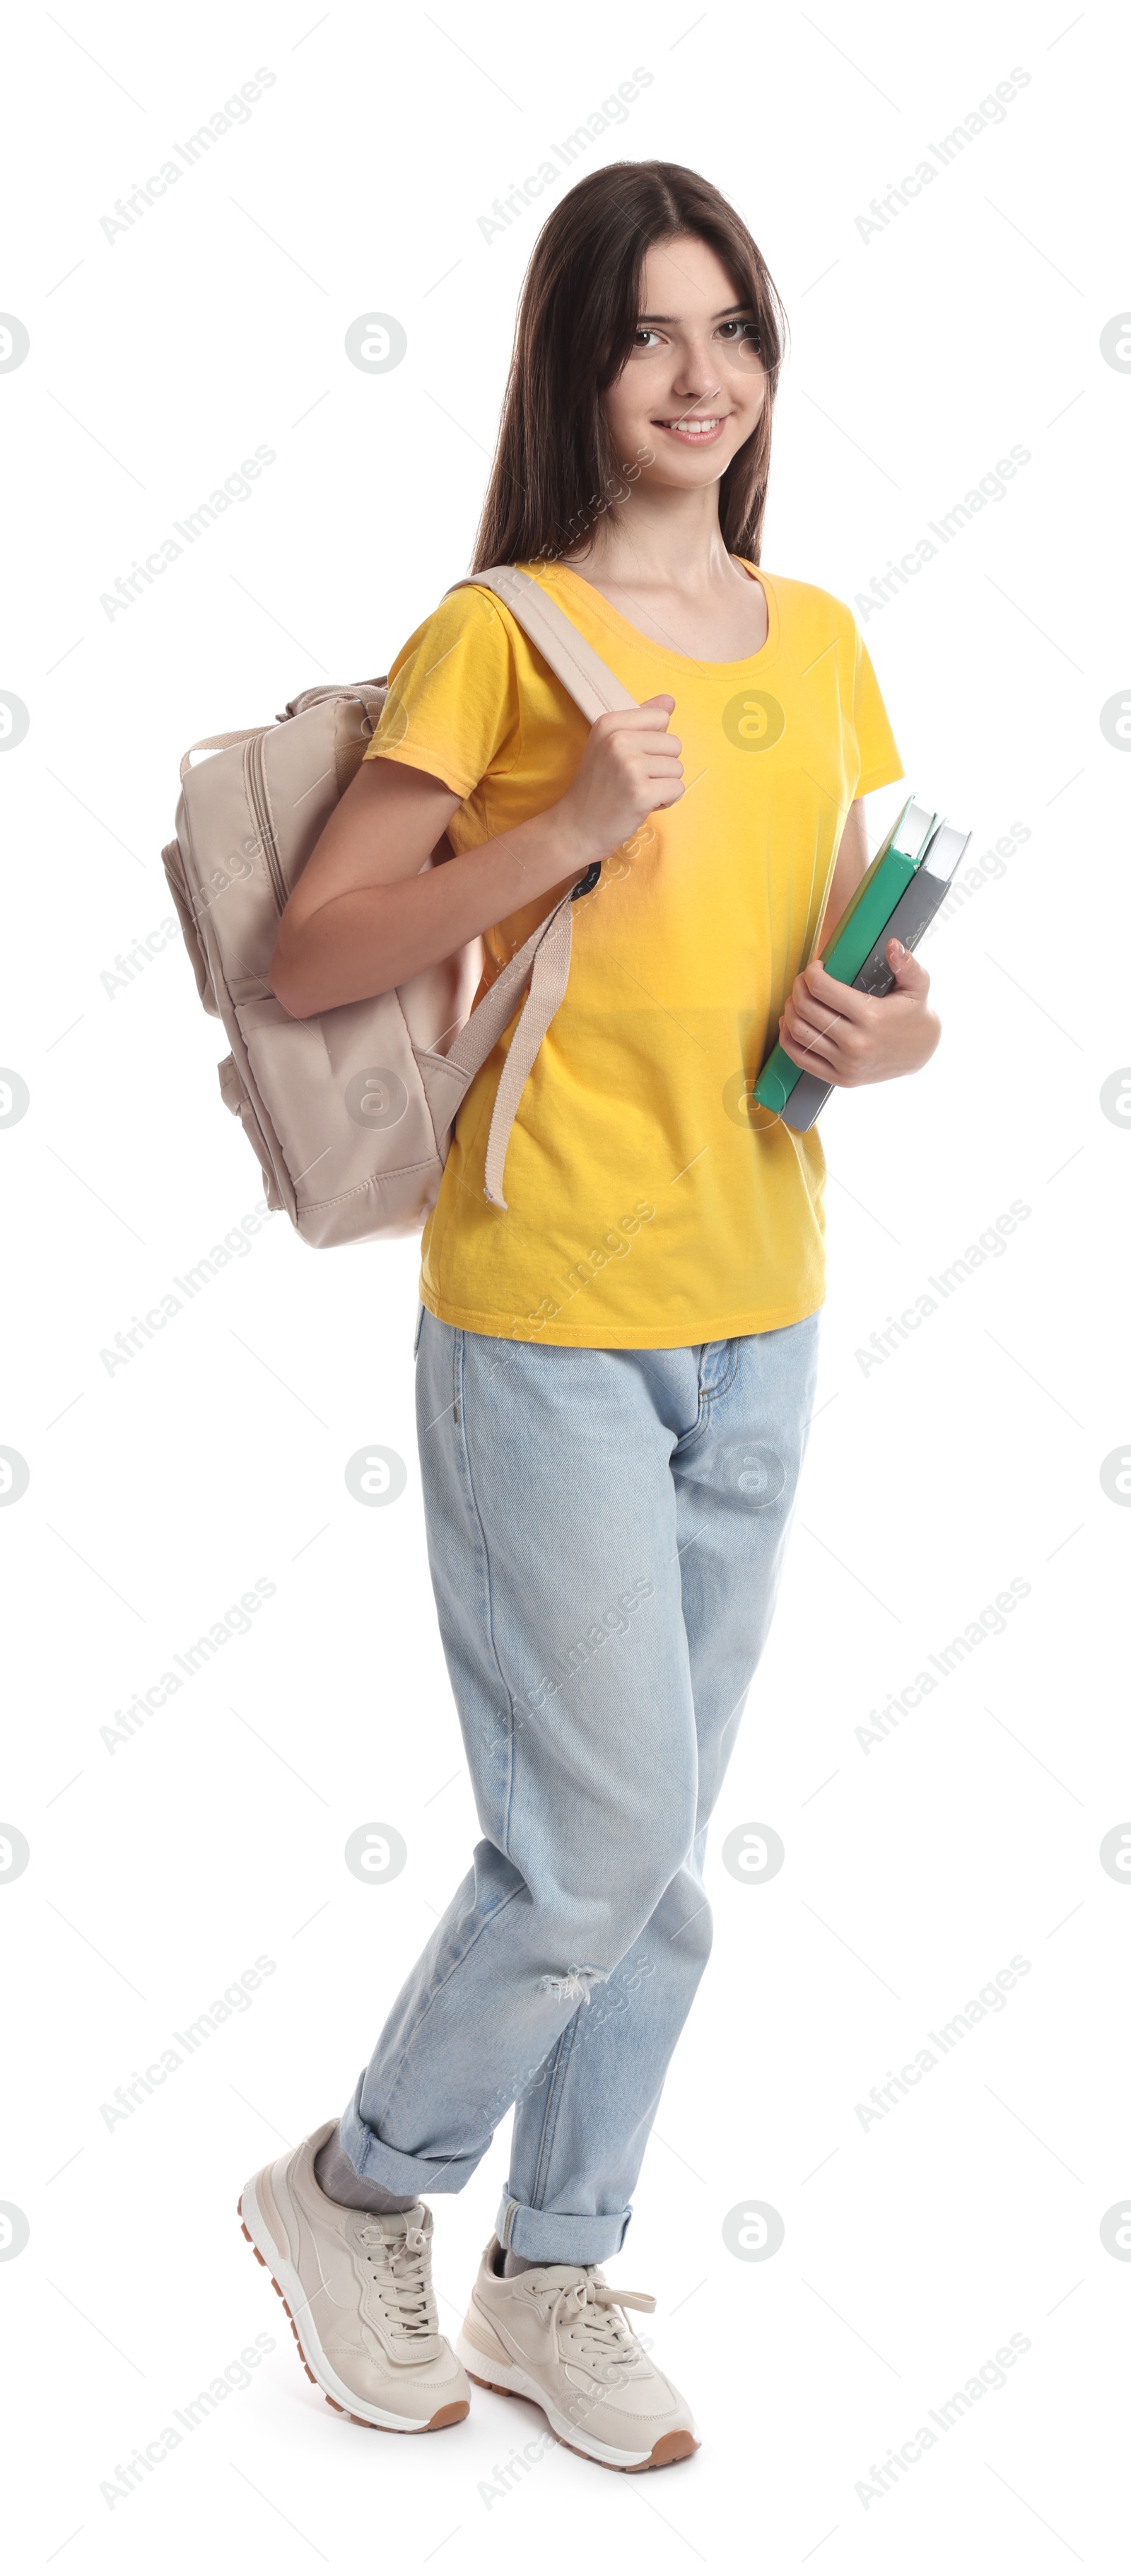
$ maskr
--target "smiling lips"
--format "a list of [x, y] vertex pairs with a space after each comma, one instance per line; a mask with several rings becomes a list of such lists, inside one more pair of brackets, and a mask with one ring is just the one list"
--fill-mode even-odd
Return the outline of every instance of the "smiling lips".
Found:
[[701, 419], [687, 417], [678, 419], [657, 421], [652, 424], [689, 444], [710, 444], [720, 435], [725, 423], [726, 416], [712, 416]]

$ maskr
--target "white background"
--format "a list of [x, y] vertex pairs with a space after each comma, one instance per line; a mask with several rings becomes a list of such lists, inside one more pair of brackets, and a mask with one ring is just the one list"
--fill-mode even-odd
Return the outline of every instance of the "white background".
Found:
[[[657, 2570], [1118, 2565], [1130, 2268], [1100, 2242], [1101, 2219], [1131, 2190], [1125, 2035], [1127, 1886], [1100, 1867], [1100, 1838], [1131, 1813], [1113, 1629], [1131, 1525], [1099, 1471], [1131, 1438], [1115, 1212], [1131, 1144], [1099, 1090], [1131, 1057], [1117, 850], [1128, 772], [1098, 713], [1131, 682], [1115, 538], [1131, 382], [1099, 349], [1129, 283], [1115, 197], [1127, 79], [1114, 12], [1045, 0], [1026, 8], [622, 6], [152, 10], [65, 4], [10, 32], [5, 306], [27, 325], [30, 355], [1, 379], [10, 618], [0, 679], [31, 716], [0, 768], [6, 815], [4, 1060], [29, 1086], [28, 1113], [0, 1133], [10, 1240], [2, 1440], [29, 1462], [28, 1492], [1, 1515], [13, 1674], [2, 1812], [29, 1840], [30, 1865], [1, 1891], [8, 2102], [0, 2196], [29, 2219], [27, 2248], [0, 2266], [12, 2400], [26, 2411], [4, 2514], [20, 2567], [146, 2568], [567, 2565], [626, 2549]], [[587, 159], [662, 156], [702, 169], [735, 199], [762, 246], [791, 318], [764, 561], [856, 602], [912, 786], [991, 846], [1022, 821], [1030, 836], [928, 946], [946, 1043], [917, 1082], [835, 1099], [826, 1116], [831, 1256], [821, 1390], [782, 1601], [714, 1828], [715, 1957], [672, 2070], [616, 2279], [657, 2292], [656, 2348], [701, 2418], [703, 2450], [670, 2476], [615, 2480], [563, 2450], [498, 2476], [541, 2419], [495, 2395], [426, 2447], [344, 2425], [309, 2384], [234, 2215], [244, 2177], [344, 2102], [396, 1988], [463, 1870], [476, 1829], [427, 1580], [412, 1418], [413, 1244], [311, 1254], [279, 1217], [150, 1343], [110, 1373], [99, 1354], [256, 1203], [258, 1173], [215, 1088], [219, 1052], [178, 939], [111, 993], [114, 958], [170, 917], [158, 851], [171, 832], [180, 752], [201, 732], [264, 720], [301, 686], [378, 672], [468, 561], [536, 208], [487, 242], [476, 219], [641, 65], [653, 82]], [[252, 1629], [116, 1749], [99, 1732], [259, 1576], [276, 1585]], [[111, 241], [98, 220], [263, 64], [276, 82], [177, 187]], [[436, 2207], [443, 2324], [457, 2325], [506, 2167], [503, 2134], [469, 2187]], [[277, 454], [253, 490], [119, 616], [102, 595], [261, 443]], [[1032, 1587], [1011, 1620], [882, 1743], [855, 1732], [1015, 1576]], [[914, 2092], [865, 2129], [855, 2108], [1016, 1954], [1030, 1971]], [[276, 1964], [254, 2000], [113, 2128], [102, 2107], [261, 1953]], [[858, 595], [1016, 445], [1025, 468], [899, 595], [865, 617]], [[116, 2501], [99, 2490], [260, 2332], [275, 2341], [248, 2385]], [[855, 2488], [1013, 2334], [1030, 2346], [968, 2415], [878, 2497]], [[921, 195], [865, 240], [855, 221], [1020, 65], [1031, 79]], [[1030, 1214], [882, 1365], [856, 1354], [1015, 1200]], [[408, 1461], [398, 1507], [367, 1512], [345, 1490], [345, 1459], [375, 1441]], [[346, 327], [371, 308], [402, 320], [408, 355], [377, 378], [346, 362]], [[404, 1834], [408, 1866], [384, 1887], [348, 1874], [345, 1837], [372, 1819]], [[783, 1836], [786, 1865], [764, 1886], [725, 1873], [722, 1836], [759, 1819]], [[780, 2210], [786, 2239], [771, 2261], [736, 2260], [721, 2222], [751, 2198]]]

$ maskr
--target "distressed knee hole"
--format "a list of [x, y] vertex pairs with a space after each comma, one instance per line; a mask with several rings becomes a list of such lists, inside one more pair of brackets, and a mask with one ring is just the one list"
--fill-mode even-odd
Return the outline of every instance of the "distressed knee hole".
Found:
[[609, 1972], [590, 1966], [574, 1965], [561, 1975], [548, 1974], [539, 1980], [540, 1989], [549, 1992], [558, 2000], [570, 2000], [589, 2003], [591, 1984], [607, 1981]]

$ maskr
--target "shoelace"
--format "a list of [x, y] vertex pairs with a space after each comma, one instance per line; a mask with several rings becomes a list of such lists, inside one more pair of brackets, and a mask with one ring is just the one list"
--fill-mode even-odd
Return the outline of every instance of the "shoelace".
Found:
[[395, 2330], [409, 2338], [423, 2339], [438, 2333], [438, 2319], [427, 2274], [428, 2237], [420, 2225], [407, 2226], [403, 2239], [387, 2239], [377, 2223], [360, 2227], [359, 2239], [364, 2246], [379, 2249], [366, 2257], [375, 2276], [374, 2285]]
[[550, 2316], [559, 2357], [562, 2332], [581, 2342], [583, 2360], [595, 2368], [632, 2364], [646, 2357], [634, 2333], [619, 2311], [626, 2308], [652, 2313], [657, 2305], [653, 2296], [612, 2287], [588, 2275], [558, 2290], [552, 2301]]

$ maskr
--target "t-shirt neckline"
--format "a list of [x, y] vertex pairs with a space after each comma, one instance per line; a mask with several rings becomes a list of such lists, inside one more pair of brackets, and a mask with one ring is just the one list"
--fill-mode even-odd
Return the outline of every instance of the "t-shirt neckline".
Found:
[[780, 632], [778, 603], [772, 578], [745, 558], [735, 557], [747, 574], [761, 585], [767, 606], [768, 628], [766, 641], [756, 654], [730, 661], [713, 661], [685, 655], [661, 644], [630, 623], [586, 578], [564, 562], [551, 561], [531, 570], [566, 576], [583, 588], [593, 605], [593, 614], [635, 643], [685, 670], [698, 674], [741, 675], [767, 666], [777, 655]]

